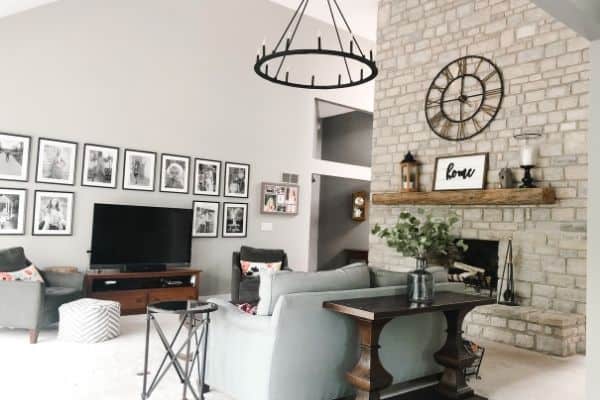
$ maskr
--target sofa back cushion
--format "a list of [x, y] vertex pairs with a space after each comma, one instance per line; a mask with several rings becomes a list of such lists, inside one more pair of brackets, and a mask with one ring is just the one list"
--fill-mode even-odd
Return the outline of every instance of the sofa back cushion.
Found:
[[22, 247], [14, 247], [11, 248], [0, 250], [0, 272], [11, 272], [15, 271], [20, 270], [30, 265], [32, 263], [25, 257], [24, 251]]
[[[407, 285], [408, 271], [393, 271], [380, 268], [370, 267], [371, 283], [371, 287], [403, 286]], [[435, 284], [436, 283], [441, 283], [448, 282], [448, 274], [445, 268], [437, 266], [433, 266], [427, 269], [433, 274]]]
[[283, 271], [279, 272], [263, 271], [260, 276], [259, 301], [257, 311], [257, 315], [267, 316], [272, 314], [276, 304], [279, 298], [284, 295], [294, 293], [362, 289], [370, 287], [370, 280], [369, 269], [365, 264], [357, 263], [336, 270], [317, 272], [293, 272]]

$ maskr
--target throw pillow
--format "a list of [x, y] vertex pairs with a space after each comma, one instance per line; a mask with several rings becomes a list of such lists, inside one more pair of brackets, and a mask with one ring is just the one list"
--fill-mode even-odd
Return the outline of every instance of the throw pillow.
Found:
[[295, 293], [362, 289], [369, 288], [370, 284], [369, 268], [363, 264], [354, 264], [337, 270], [317, 272], [289, 272], [285, 271], [277, 272], [266, 270], [260, 274], [259, 301], [257, 311], [257, 315], [267, 316], [272, 314], [279, 298], [285, 295]]
[[25, 268], [12, 272], [0, 272], [0, 280], [5, 281], [25, 281], [38, 282], [45, 283], [43, 278], [35, 266], [32, 264]]
[[246, 261], [242, 260], [240, 263], [243, 275], [248, 277], [255, 276], [259, 276], [260, 272], [265, 270], [276, 271], [280, 271], [282, 267], [282, 261], [276, 262], [260, 262]]

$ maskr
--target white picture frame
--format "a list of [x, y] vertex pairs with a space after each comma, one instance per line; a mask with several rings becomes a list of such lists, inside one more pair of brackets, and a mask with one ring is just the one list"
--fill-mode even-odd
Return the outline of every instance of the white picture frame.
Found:
[[248, 223], [248, 203], [223, 203], [222, 224], [222, 238], [243, 238], [247, 237]]
[[25, 235], [25, 222], [27, 206], [26, 201], [27, 193], [26, 189], [0, 188], [0, 235]]
[[32, 234], [36, 236], [69, 236], [73, 234], [74, 192], [69, 192], [47, 191], [36, 190], [35, 195]]
[[478, 153], [474, 154], [440, 157], [436, 159], [434, 172], [433, 191], [463, 190], [481, 190], [485, 188], [488, 168], [488, 153]]
[[220, 218], [220, 202], [200, 201], [193, 201], [193, 213], [192, 236], [194, 238], [218, 238], [218, 229]]
[[155, 191], [155, 180], [156, 162], [157, 154], [154, 152], [143, 151], [139, 150], [125, 149], [123, 171], [123, 182], [122, 186], [124, 190], [151, 191]]
[[116, 189], [117, 185], [117, 178], [119, 166], [119, 148], [115, 147], [91, 144], [84, 144], [82, 167], [82, 178], [81, 185], [84, 186], [106, 188]]
[[38, 153], [36, 171], [36, 182], [41, 183], [68, 185], [75, 186], [75, 181], [78, 143], [74, 142], [43, 138], [39, 138], [38, 143]]
[[190, 157], [170, 154], [161, 154], [161, 175], [159, 191], [161, 192], [178, 193], [189, 193], [189, 187], [190, 165], [191, 161]]
[[221, 178], [221, 168], [222, 164], [221, 161], [197, 158], [194, 160], [194, 189], [193, 191], [194, 195], [209, 196], [220, 196]]
[[240, 198], [249, 198], [250, 174], [250, 165], [241, 163], [225, 162], [225, 184], [224, 195], [225, 197]]
[[19, 181], [24, 182], [28, 180], [29, 165], [31, 150], [31, 137], [27, 136], [5, 133], [0, 133], [0, 180]]

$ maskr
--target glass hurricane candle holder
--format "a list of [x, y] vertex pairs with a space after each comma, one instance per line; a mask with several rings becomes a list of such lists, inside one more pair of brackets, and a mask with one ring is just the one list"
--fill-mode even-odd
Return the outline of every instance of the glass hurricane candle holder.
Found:
[[531, 174], [531, 170], [536, 166], [538, 160], [539, 148], [539, 141], [541, 134], [539, 133], [529, 132], [515, 135], [514, 137], [521, 142], [520, 157], [520, 165], [524, 172], [524, 176], [522, 180], [521, 188], [535, 188], [534, 180]]

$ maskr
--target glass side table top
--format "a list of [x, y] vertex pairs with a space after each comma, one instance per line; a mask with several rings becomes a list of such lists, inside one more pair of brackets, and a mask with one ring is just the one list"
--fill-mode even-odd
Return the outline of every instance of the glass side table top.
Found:
[[218, 306], [212, 303], [194, 300], [184, 300], [182, 301], [169, 301], [159, 302], [148, 305], [148, 311], [151, 312], [162, 313], [185, 314], [210, 313], [217, 310]]

